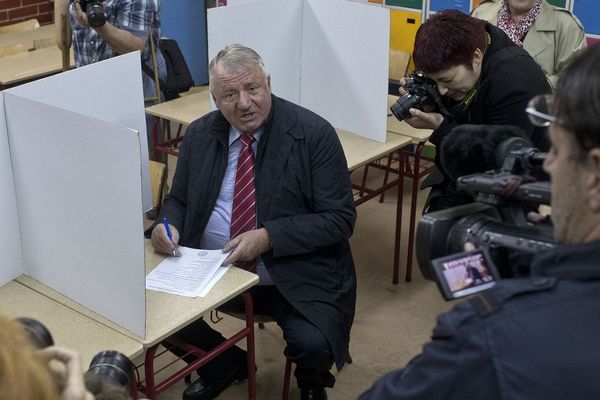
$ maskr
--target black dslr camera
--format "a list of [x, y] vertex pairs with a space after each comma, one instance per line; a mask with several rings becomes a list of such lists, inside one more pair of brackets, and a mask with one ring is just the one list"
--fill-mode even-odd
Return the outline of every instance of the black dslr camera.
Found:
[[431, 79], [426, 77], [420, 72], [415, 71], [408, 74], [406, 83], [403, 88], [408, 92], [404, 96], [400, 97], [390, 108], [394, 116], [400, 121], [405, 119], [411, 117], [409, 110], [415, 108], [422, 110], [425, 108], [436, 108], [445, 115], [448, 115], [448, 112], [443, 104], [435, 82]]
[[104, 7], [101, 0], [79, 0], [79, 3], [83, 12], [87, 15], [88, 22], [90, 26], [95, 27], [100, 27], [104, 25], [106, 21], [106, 17], [104, 11]]
[[[503, 159], [502, 166], [496, 170], [460, 177], [457, 181], [458, 189], [473, 196], [475, 202], [468, 204], [426, 214], [421, 218], [417, 231], [417, 257], [420, 270], [425, 278], [431, 280], [439, 279], [440, 273], [436, 268], [448, 268], [448, 255], [454, 255], [458, 258], [463, 257], [464, 243], [471, 242], [479, 249], [484, 249], [490, 256], [491, 269], [498, 266], [499, 277], [509, 277], [528, 274], [527, 270], [515, 270], [514, 260], [522, 257], [528, 259], [527, 254], [554, 247], [556, 243], [554, 239], [551, 224], [540, 224], [532, 225], [527, 222], [526, 212], [539, 204], [550, 204], [550, 185], [548, 181], [530, 182], [532, 171], [543, 163], [545, 155], [533, 147], [508, 148], [505, 157], [499, 155], [498, 159]], [[446, 262], [445, 267], [435, 260], [441, 257]]]
[[[112, 392], [115, 390], [125, 392], [130, 385], [130, 381], [135, 367], [128, 357], [117, 351], [102, 351], [94, 356], [86, 373], [85, 384], [92, 393], [96, 394]], [[42, 349], [54, 345], [54, 341], [48, 329], [40, 322], [34, 319], [21, 317], [14, 320], [23, 327], [30, 343], [37, 349]]]

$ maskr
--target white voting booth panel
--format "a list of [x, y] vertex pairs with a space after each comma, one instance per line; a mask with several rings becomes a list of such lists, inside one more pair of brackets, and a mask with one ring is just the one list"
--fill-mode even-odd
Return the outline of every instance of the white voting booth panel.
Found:
[[[139, 52], [133, 52], [119, 57], [103, 61], [99, 71], [97, 63], [74, 69], [66, 73], [60, 74], [11, 89], [8, 92], [44, 103], [126, 127], [140, 132], [140, 150], [142, 157], [142, 169], [143, 205], [145, 212], [152, 208], [152, 199], [149, 172], [149, 161], [144, 102], [141, 66]], [[103, 146], [114, 147], [108, 139]]]
[[0, 253], [3, 259], [0, 268], [0, 286], [4, 284], [18, 276], [22, 273], [22, 267], [20, 231], [17, 205], [9, 145], [8, 138], [8, 133], [4, 111], [4, 99], [3, 92], [0, 92], [0, 216], [4, 229], [0, 229]]
[[[82, 107], [78, 98], [72, 103], [63, 99], [57, 100], [48, 91], [65, 96], [74, 91], [83, 91], [84, 83], [102, 77], [112, 77], [100, 81], [116, 85], [113, 93], [101, 90], [86, 100], [99, 108], [110, 103], [110, 108], [129, 110], [134, 114], [143, 106], [143, 96], [129, 96], [122, 92], [138, 89], [130, 83], [140, 81], [139, 53], [120, 57], [3, 92], [4, 105], [0, 110], [0, 133], [7, 138], [0, 140], [0, 154], [10, 153], [10, 163], [6, 166], [14, 185], [13, 197], [0, 197], [3, 222], [16, 215], [14, 233], [18, 234], [18, 254], [9, 253], [18, 269], [0, 273], [0, 283], [4, 283], [22, 273], [28, 275], [141, 337], [145, 337], [145, 280], [143, 230], [142, 173], [145, 133], [134, 130], [122, 123], [124, 119], [100, 118], [94, 113], [94, 107]], [[5, 179], [3, 170], [0, 180]]]
[[208, 11], [208, 40], [209, 60], [215, 57], [219, 50], [230, 44], [239, 43], [252, 48], [260, 54], [270, 75], [274, 94], [313, 110], [338, 128], [385, 143], [387, 127], [387, 108], [389, 33], [389, 9], [340, 0], [258, 0], [224, 7], [213, 8]]

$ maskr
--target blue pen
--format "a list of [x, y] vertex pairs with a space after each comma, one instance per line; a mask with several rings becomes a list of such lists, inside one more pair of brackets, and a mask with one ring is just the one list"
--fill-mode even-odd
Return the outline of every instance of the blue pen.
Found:
[[[173, 244], [173, 240], [171, 232], [168, 221], [166, 217], [163, 218], [163, 223], [165, 227], [169, 239]], [[175, 256], [176, 256], [175, 248], [173, 246], [172, 248], [172, 255]]]

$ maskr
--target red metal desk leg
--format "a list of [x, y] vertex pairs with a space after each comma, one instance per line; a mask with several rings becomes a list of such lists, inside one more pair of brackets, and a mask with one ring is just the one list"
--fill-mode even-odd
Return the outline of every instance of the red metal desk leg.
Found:
[[254, 315], [252, 297], [248, 292], [243, 292], [246, 314], [246, 327], [247, 335], [246, 333], [247, 347], [247, 360], [248, 382], [248, 400], [256, 400], [256, 388], [255, 355], [254, 328]]
[[247, 342], [248, 389], [248, 400], [256, 400], [255, 350], [254, 341], [254, 315], [252, 299], [248, 292], [243, 293], [246, 312], [246, 324], [245, 328], [236, 333], [209, 352], [204, 351], [198, 348], [180, 340], [175, 337], [171, 337], [165, 340], [185, 351], [189, 354], [195, 354], [198, 359], [185, 367], [170, 375], [170, 376], [156, 385], [154, 374], [155, 374], [154, 361], [156, 352], [159, 344], [152, 346], [146, 350], [144, 365], [145, 371], [145, 380], [144, 384], [138, 383], [138, 389], [144, 392], [146, 397], [153, 400], [159, 394], [177, 382], [183, 379], [199, 367], [209, 362], [228, 349], [232, 347], [238, 342], [246, 338]]
[[399, 267], [400, 247], [401, 238], [403, 201], [404, 165], [405, 167], [405, 156], [402, 151], [399, 152], [398, 185], [396, 220], [396, 226], [394, 251], [393, 280], [393, 284], [398, 284]]
[[420, 167], [421, 153], [425, 142], [419, 142], [415, 149], [414, 156], [413, 178], [411, 196], [410, 220], [409, 227], [409, 232], [407, 254], [407, 263], [405, 277], [405, 281], [411, 281], [413, 249], [414, 245], [415, 224], [417, 201], [419, 190]]

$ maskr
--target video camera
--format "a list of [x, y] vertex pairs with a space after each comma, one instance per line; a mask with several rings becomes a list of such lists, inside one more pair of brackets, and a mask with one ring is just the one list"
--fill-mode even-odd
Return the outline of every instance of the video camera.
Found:
[[[527, 222], [526, 215], [527, 210], [541, 204], [550, 204], [550, 183], [546, 181], [533, 181], [532, 176], [543, 162], [545, 155], [535, 148], [523, 145], [529, 142], [519, 138], [511, 138], [501, 144], [497, 151], [497, 162], [502, 167], [492, 171], [464, 176], [457, 179], [457, 189], [472, 195], [475, 202], [426, 214], [420, 220], [416, 238], [417, 246], [416, 250], [418, 263], [423, 276], [431, 281], [442, 276], [436, 269], [447, 268], [435, 260], [441, 257], [447, 264], [452, 254], [458, 259], [465, 256], [463, 252], [465, 243], [469, 242], [489, 253], [491, 261], [487, 261], [486, 269], [494, 269], [494, 264], [499, 267], [497, 277], [511, 277], [516, 273], [508, 261], [509, 257], [531, 253], [554, 247], [556, 243], [553, 237], [552, 227], [547, 224], [532, 225]], [[443, 291], [444, 285], [437, 281]], [[457, 298], [450, 296], [445, 293], [446, 298]]]
[[[127, 356], [117, 351], [102, 351], [94, 356], [85, 375], [97, 378], [103, 383], [109, 385], [109, 390], [116, 389], [120, 389], [124, 391], [130, 386], [130, 379], [133, 374], [134, 366]], [[29, 342], [37, 349], [41, 349], [55, 345], [52, 336], [46, 326], [34, 319], [30, 318], [17, 318], [15, 321], [22, 326], [26, 333]], [[86, 379], [86, 385], [90, 382]]]
[[104, 11], [104, 7], [101, 0], [79, 0], [79, 3], [83, 12], [86, 14], [89, 25], [93, 27], [100, 27], [104, 25], [106, 21], [106, 17]]
[[437, 89], [437, 84], [431, 79], [426, 77], [420, 72], [415, 71], [408, 74], [404, 88], [407, 93], [399, 98], [390, 108], [394, 116], [400, 121], [405, 119], [411, 117], [410, 108], [416, 108], [422, 110], [425, 108], [436, 108], [445, 115], [450, 115], [442, 102], [441, 96]]

